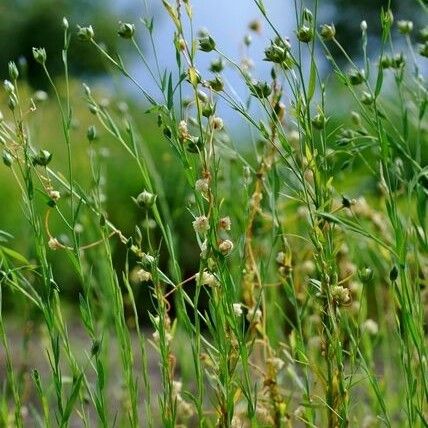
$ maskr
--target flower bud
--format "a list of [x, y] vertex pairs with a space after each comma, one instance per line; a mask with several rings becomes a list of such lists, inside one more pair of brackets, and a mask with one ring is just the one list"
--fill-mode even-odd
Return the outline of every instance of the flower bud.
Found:
[[225, 65], [223, 60], [220, 56], [219, 58], [211, 62], [210, 67], [210, 71], [215, 73], [219, 73], [224, 70], [224, 65]]
[[243, 312], [242, 308], [242, 304], [240, 303], [234, 303], [233, 306], [233, 312], [236, 317], [238, 317], [242, 316]]
[[12, 167], [11, 166], [13, 162], [13, 159], [9, 152], [5, 151], [3, 151], [3, 153], [2, 157], [4, 165], [8, 167]]
[[366, 105], [371, 105], [374, 101], [374, 100], [373, 96], [369, 93], [365, 91], [362, 96], [361, 98], [361, 102]]
[[428, 42], [426, 42], [422, 45], [420, 45], [419, 50], [419, 54], [424, 57], [427, 57], [428, 59]]
[[219, 92], [223, 91], [224, 87], [224, 83], [220, 76], [217, 76], [213, 79], [208, 81], [208, 84], [211, 89], [217, 92]]
[[13, 94], [15, 91], [15, 87], [9, 80], [5, 80], [3, 85], [6, 92], [9, 95]]
[[10, 79], [13, 81], [17, 80], [19, 76], [19, 72], [15, 62], [11, 61], [8, 64], [8, 68]]
[[203, 36], [200, 40], [199, 38], [199, 49], [204, 52], [210, 52], [214, 50], [215, 48], [215, 42], [213, 38], [210, 36], [208, 35], [204, 37]]
[[307, 21], [308, 23], [312, 23], [313, 19], [313, 15], [311, 11], [307, 8], [306, 7], [303, 11], [303, 20]]
[[130, 39], [134, 36], [135, 30], [135, 25], [130, 23], [124, 23], [120, 22], [119, 24], [118, 35], [122, 38], [126, 39]]
[[336, 34], [336, 30], [334, 24], [328, 25], [329, 24], [325, 24], [321, 26], [321, 32], [320, 30], [321, 37], [326, 41], [328, 41], [333, 40]]
[[84, 41], [91, 41], [94, 37], [95, 36], [93, 28], [91, 25], [86, 27], [80, 27], [78, 24], [77, 29], [77, 36], [79, 40]]
[[354, 70], [350, 73], [349, 78], [351, 85], [356, 86], [362, 84], [365, 80], [365, 74], [363, 70]]
[[51, 237], [48, 242], [48, 245], [50, 249], [54, 251], [62, 248], [62, 244], [59, 242], [57, 238]]
[[364, 19], [362, 22], [361, 20], [360, 27], [361, 30], [364, 34], [367, 30], [368, 26], [366, 21]]
[[251, 83], [250, 89], [251, 93], [256, 97], [263, 99], [263, 98], [267, 98], [271, 94], [272, 90], [270, 86], [267, 82], [256, 81]]
[[33, 165], [46, 166], [51, 162], [53, 156], [49, 151], [45, 150], [40, 150], [38, 154], [33, 156], [32, 163], [33, 161]]
[[43, 65], [46, 63], [47, 56], [45, 48], [37, 48], [33, 47], [32, 50], [33, 56], [36, 62]]
[[97, 139], [97, 131], [95, 126], [93, 125], [92, 125], [88, 127], [87, 132], [87, 138], [89, 142], [92, 142]]
[[135, 201], [140, 208], [150, 208], [155, 203], [157, 196], [157, 195], [151, 193], [145, 190], [139, 194], [135, 200]]
[[303, 43], [310, 43], [313, 39], [313, 30], [309, 27], [305, 25], [302, 25], [297, 31], [296, 35], [299, 41]]
[[401, 34], [406, 35], [410, 34], [413, 30], [413, 22], [408, 20], [401, 20], [397, 22], [397, 25], [398, 29]]
[[324, 114], [323, 112], [319, 112], [312, 120], [312, 125], [313, 125], [315, 129], [320, 130], [324, 129], [326, 123], [326, 119]]
[[374, 276], [373, 270], [369, 267], [364, 267], [358, 271], [358, 275], [362, 283], [365, 284], [371, 282]]
[[68, 30], [69, 28], [69, 23], [66, 17], [63, 17], [62, 24], [64, 30]]

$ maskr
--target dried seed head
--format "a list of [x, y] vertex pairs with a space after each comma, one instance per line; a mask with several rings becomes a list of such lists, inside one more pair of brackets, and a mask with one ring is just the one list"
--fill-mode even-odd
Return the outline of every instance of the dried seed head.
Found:
[[218, 117], [214, 117], [212, 121], [212, 123], [213, 129], [219, 131], [223, 129], [224, 125], [222, 118]]
[[332, 290], [332, 296], [335, 302], [340, 306], [344, 305], [348, 305], [351, 301], [351, 297], [349, 289], [342, 286], [334, 286]]
[[249, 322], [258, 323], [261, 321], [262, 316], [262, 312], [259, 308], [253, 307], [248, 310], [246, 317]]
[[151, 280], [152, 278], [152, 277], [151, 273], [143, 269], [139, 269], [136, 273], [136, 278], [137, 278], [139, 282], [147, 282]]
[[219, 250], [223, 255], [227, 255], [233, 250], [234, 246], [233, 242], [230, 240], [226, 239], [219, 244]]
[[55, 190], [50, 190], [48, 194], [49, 194], [50, 199], [55, 202], [57, 202], [60, 198], [61, 196], [59, 191]]
[[231, 229], [231, 220], [229, 216], [228, 216], [221, 218], [219, 221], [219, 228], [222, 230], [226, 231], [230, 231]]
[[54, 251], [62, 248], [62, 244], [59, 242], [57, 238], [51, 237], [48, 242], [48, 245], [50, 249]]
[[217, 279], [215, 275], [205, 270], [204, 271], [196, 276], [196, 280], [197, 284], [201, 286], [206, 285], [210, 287], [215, 287], [219, 285], [219, 281]]
[[195, 190], [205, 195], [208, 193], [209, 189], [209, 179], [205, 178], [201, 178], [203, 179], [198, 179], [195, 183]]
[[242, 308], [242, 304], [240, 303], [234, 303], [233, 305], [233, 309], [234, 315], [238, 317], [242, 316], [243, 312]]
[[202, 215], [195, 218], [195, 219], [192, 223], [193, 227], [196, 232], [200, 234], [204, 234], [208, 231], [210, 227], [208, 218], [206, 216]]

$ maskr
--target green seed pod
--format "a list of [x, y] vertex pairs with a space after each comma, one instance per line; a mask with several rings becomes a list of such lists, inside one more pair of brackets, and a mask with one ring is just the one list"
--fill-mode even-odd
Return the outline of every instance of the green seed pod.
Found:
[[333, 40], [336, 34], [336, 30], [334, 24], [329, 24], [331, 25], [325, 24], [324, 23], [321, 27], [320, 33], [323, 40], [328, 41]]
[[199, 39], [199, 49], [204, 52], [210, 52], [214, 50], [216, 45], [214, 39], [210, 36], [208, 35]]
[[133, 24], [129, 23], [124, 23], [120, 22], [119, 25], [118, 34], [121, 38], [128, 39], [132, 39], [135, 33], [135, 27]]
[[33, 165], [46, 166], [51, 162], [53, 156], [49, 151], [45, 150], [40, 150], [38, 154], [33, 156], [32, 163], [33, 161]]
[[45, 48], [37, 48], [33, 47], [32, 50], [33, 56], [36, 62], [43, 65], [46, 63], [47, 56]]
[[87, 132], [87, 138], [89, 142], [92, 142], [97, 139], [97, 131], [95, 125], [92, 125], [88, 127]]
[[84, 27], [80, 27], [78, 24], [77, 29], [77, 36], [79, 40], [84, 41], [89, 41], [93, 40], [94, 36], [95, 36], [94, 31], [92, 26]]
[[296, 35], [299, 41], [303, 43], [310, 43], [313, 39], [313, 29], [305, 25], [303, 25], [297, 30]]

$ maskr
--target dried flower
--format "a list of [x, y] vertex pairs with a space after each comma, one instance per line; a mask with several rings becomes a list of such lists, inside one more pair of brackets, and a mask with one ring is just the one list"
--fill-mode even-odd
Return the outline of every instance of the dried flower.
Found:
[[231, 220], [229, 216], [228, 216], [221, 218], [219, 221], [219, 228], [222, 230], [226, 231], [230, 231], [231, 229]]
[[206, 194], [208, 193], [209, 189], [209, 179], [207, 178], [200, 178], [202, 179], [198, 179], [195, 183], [195, 190], [205, 195]]
[[200, 216], [195, 218], [196, 219], [192, 222], [193, 226], [193, 229], [195, 229], [195, 232], [203, 234], [204, 233], [208, 232], [209, 228], [210, 228], [210, 224], [207, 217], [203, 215]]
[[152, 278], [152, 277], [151, 273], [143, 269], [139, 269], [136, 273], [136, 278], [141, 282], [147, 282], [151, 280]]
[[219, 244], [219, 250], [223, 255], [227, 255], [233, 250], [234, 246], [233, 242], [230, 240], [226, 239]]
[[211, 287], [215, 287], [219, 285], [219, 281], [217, 279], [215, 275], [205, 270], [196, 276], [196, 281], [199, 286], [201, 286], [206, 285]]
[[349, 289], [342, 286], [334, 286], [332, 290], [332, 296], [337, 305], [346, 305], [350, 303], [351, 302], [351, 298], [350, 291]]
[[57, 238], [51, 237], [48, 242], [48, 245], [51, 250], [55, 250], [54, 251], [62, 248], [62, 244], [59, 242]]
[[234, 315], [238, 317], [242, 316], [243, 312], [242, 308], [242, 304], [240, 303], [234, 303], [233, 305], [233, 309]]

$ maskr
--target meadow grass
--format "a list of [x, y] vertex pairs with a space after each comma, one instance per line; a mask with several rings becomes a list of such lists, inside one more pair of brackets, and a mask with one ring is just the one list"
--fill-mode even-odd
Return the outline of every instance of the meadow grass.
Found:
[[[76, 165], [76, 145], [72, 132], [75, 108], [68, 71], [69, 23], [64, 18], [64, 84], [51, 80], [45, 49], [35, 47], [33, 53], [51, 87], [64, 143], [49, 150], [31, 133], [39, 112], [38, 103], [28, 96], [15, 62], [9, 65], [10, 79], [4, 83], [8, 107], [0, 121], [0, 140], [9, 181], [21, 196], [22, 213], [28, 223], [27, 253], [13, 249], [13, 236], [1, 230], [0, 334], [5, 371], [0, 402], [0, 426], [271, 427], [422, 427], [428, 425], [428, 391], [426, 327], [428, 260], [427, 214], [427, 89], [423, 74], [426, 69], [427, 29], [415, 29], [411, 21], [395, 20], [390, 7], [380, 12], [382, 33], [377, 54], [370, 58], [367, 49], [370, 28], [361, 22], [361, 59], [349, 58], [332, 23], [319, 23], [317, 0], [310, 10], [297, 0], [289, 6], [295, 11], [296, 29], [286, 37], [275, 27], [263, 0], [253, 0], [261, 16], [249, 24], [249, 34], [266, 31], [272, 40], [263, 53], [251, 51], [251, 36], [245, 35], [243, 58], [229, 58], [208, 32], [194, 30], [191, 0], [164, 1], [160, 3], [174, 30], [176, 70], [163, 70], [158, 55], [155, 23], [147, 3], [140, 23], [119, 23], [118, 36], [130, 43], [155, 84], [153, 94], [133, 75], [119, 54], [108, 52], [91, 26], [77, 28], [79, 38], [110, 64], [112, 72], [130, 81], [146, 102], [145, 114], [158, 126], [169, 147], [188, 199], [172, 204], [167, 168], [155, 162], [137, 123], [138, 111], [112, 107], [87, 85], [83, 85], [84, 100], [93, 120], [86, 132], [88, 156]], [[108, 181], [121, 181], [121, 166], [112, 177], [98, 140], [109, 137], [124, 154], [123, 169], [132, 170], [141, 186], [140, 193], [125, 195], [140, 209], [142, 221], [123, 231], [110, 217], [105, 194]], [[23, 315], [22, 351], [26, 368], [16, 366], [3, 297], [17, 301]], [[39, 372], [26, 346], [29, 339], [24, 328], [29, 319], [38, 319], [49, 370]], [[233, 112], [232, 120], [247, 124], [252, 144], [239, 149], [228, 133], [228, 121], [218, 115], [219, 105]], [[74, 308], [69, 316], [63, 296], [61, 274], [54, 266], [59, 256], [66, 261], [76, 284]], [[77, 319], [89, 344], [86, 349], [76, 349], [70, 324]], [[271, 64], [271, 74], [259, 80], [250, 54]], [[224, 70], [235, 73], [246, 87], [245, 95], [231, 87]], [[198, 69], [200, 55], [212, 57], [209, 71]], [[150, 55], [139, 45], [139, 32], [149, 41]], [[147, 362], [155, 352], [159, 372], [154, 373]], [[89, 184], [80, 182], [82, 168], [89, 170]], [[65, 153], [61, 165], [53, 163], [56, 151]], [[141, 289], [148, 290], [149, 303], [137, 298]], [[117, 349], [119, 366], [112, 365], [112, 349]], [[119, 265], [114, 254], [121, 249], [126, 255]], [[185, 217], [186, 227], [176, 221]]]

